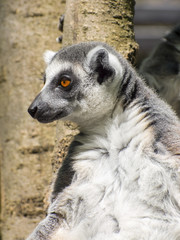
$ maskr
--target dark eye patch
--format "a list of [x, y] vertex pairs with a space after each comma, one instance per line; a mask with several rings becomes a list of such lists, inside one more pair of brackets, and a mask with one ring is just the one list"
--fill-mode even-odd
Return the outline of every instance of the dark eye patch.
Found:
[[[52, 91], [56, 91], [57, 93], [61, 95], [61, 97], [68, 98], [68, 99], [73, 97], [76, 93], [78, 89], [80, 81], [80, 79], [75, 75], [71, 69], [67, 70], [62, 71], [53, 78], [49, 85], [49, 87]], [[66, 81], [66, 83], [64, 82], [64, 86], [62, 81], [65, 81], [65, 80], [69, 80], [70, 82], [68, 85]], [[67, 86], [65, 85], [67, 84]]]
[[[61, 87], [61, 81], [64, 79], [69, 79], [71, 81], [71, 85], [73, 85], [73, 82], [76, 81], [77, 77], [73, 74], [72, 70], [66, 70], [68, 71], [63, 71], [56, 75], [52, 81], [55, 85], [57, 87]], [[62, 87], [63, 91], [64, 90], [66, 89]]]

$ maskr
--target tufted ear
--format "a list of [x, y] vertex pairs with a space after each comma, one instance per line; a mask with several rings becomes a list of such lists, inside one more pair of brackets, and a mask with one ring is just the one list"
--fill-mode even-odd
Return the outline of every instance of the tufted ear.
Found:
[[45, 51], [43, 56], [44, 58], [45, 63], [48, 65], [51, 61], [55, 55], [56, 53], [56, 52], [48, 50], [46, 51]]
[[107, 50], [102, 48], [98, 50], [93, 53], [89, 62], [89, 66], [92, 71], [93, 72], [98, 74], [97, 81], [101, 84], [107, 80], [109, 78], [114, 76], [115, 74], [115, 70], [110, 64], [109, 58], [109, 54]]

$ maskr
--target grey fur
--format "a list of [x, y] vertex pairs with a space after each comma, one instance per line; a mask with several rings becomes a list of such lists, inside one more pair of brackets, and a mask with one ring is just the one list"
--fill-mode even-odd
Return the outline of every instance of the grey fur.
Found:
[[[68, 239], [73, 240], [165, 240], [180, 240], [180, 193], [179, 188], [180, 180], [179, 176], [180, 146], [180, 122], [169, 106], [157, 97], [155, 93], [148, 88], [132, 67], [122, 56], [109, 46], [103, 43], [95, 42], [89, 42], [71, 46], [61, 50], [48, 59], [49, 64], [46, 71], [46, 82], [45, 86], [29, 108], [29, 112], [33, 117], [42, 122], [48, 122], [59, 119], [69, 119], [78, 123], [80, 130], [80, 134], [76, 136], [70, 147], [69, 152], [62, 167], [59, 171], [55, 182], [47, 217], [42, 221], [28, 238], [28, 240], [64, 240]], [[64, 74], [73, 79], [69, 89], [59, 88], [59, 81]]]
[[171, 105], [180, 118], [180, 24], [179, 24], [168, 33], [161, 41], [158, 45], [153, 51], [148, 58], [144, 60], [140, 67], [140, 73], [144, 76], [146, 81], [149, 86], [155, 89], [160, 96], [164, 99]]

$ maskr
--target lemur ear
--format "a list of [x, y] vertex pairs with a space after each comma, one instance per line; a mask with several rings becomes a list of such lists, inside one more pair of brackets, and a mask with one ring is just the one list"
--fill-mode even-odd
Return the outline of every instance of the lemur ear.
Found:
[[46, 52], [45, 50], [43, 57], [46, 64], [49, 64], [53, 58], [55, 56], [56, 52], [48, 50]]
[[109, 54], [107, 50], [105, 49], [101, 49], [97, 51], [92, 55], [89, 65], [90, 65], [90, 69], [94, 72], [98, 74], [97, 81], [101, 84], [107, 80], [108, 78], [112, 77], [115, 73], [115, 69], [110, 65], [109, 58]]

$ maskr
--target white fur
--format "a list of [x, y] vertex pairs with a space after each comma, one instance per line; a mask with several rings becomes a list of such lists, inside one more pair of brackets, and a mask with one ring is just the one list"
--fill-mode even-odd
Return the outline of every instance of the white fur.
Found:
[[44, 58], [45, 63], [48, 65], [51, 61], [55, 55], [57, 53], [55, 52], [50, 50], [46, 50], [48, 51], [45, 51], [43, 56]]
[[[81, 91], [85, 97], [80, 101], [75, 101], [72, 103], [75, 109], [72, 114], [68, 116], [68, 120], [72, 120], [83, 127], [85, 123], [85, 127], [90, 124], [94, 126], [94, 122], [100, 121], [100, 118], [104, 118], [108, 111], [111, 112], [114, 107], [117, 97], [116, 98], [119, 87], [122, 74], [122, 67], [117, 57], [110, 53], [109, 53], [109, 62], [116, 72], [114, 77], [113, 82], [108, 82], [108, 80], [106, 84], [99, 85], [98, 83], [94, 84], [95, 83], [89, 81], [89, 77], [87, 73], [90, 71], [89, 66], [92, 57], [97, 50], [104, 49], [102, 46], [97, 46], [91, 50], [88, 54], [85, 62], [83, 67], [86, 68], [86, 73], [82, 68], [82, 66], [68, 62], [62, 62], [58, 60], [54, 59], [47, 67], [46, 72], [46, 82], [44, 86], [41, 91], [43, 99], [48, 98], [47, 92], [45, 91], [55, 76], [59, 74], [60, 72], [65, 70], [72, 69], [76, 74], [78, 78], [82, 80], [81, 87]], [[60, 107], [64, 107], [66, 103], [61, 98], [58, 103], [58, 99], [52, 99], [52, 104]], [[87, 88], [86, 85], [91, 85], [91, 87]], [[51, 99], [48, 101], [51, 106]], [[83, 117], [79, 118], [80, 114]], [[112, 96], [112, 91], [114, 93]]]
[[64, 70], [68, 70], [71, 66], [73, 66], [72, 64], [64, 62], [60, 62], [55, 60], [56, 61], [54, 61], [50, 64], [47, 66], [46, 70], [45, 74], [46, 72], [46, 82], [44, 87], [41, 91], [48, 86], [55, 76], [59, 74], [60, 72]]
[[[74, 170], [72, 182], [56, 195], [49, 208], [49, 213], [45, 221], [41, 223], [28, 240], [40, 240], [43, 233], [53, 232], [50, 240], [180, 240], [180, 194], [179, 190], [180, 180], [180, 168], [176, 156], [165, 149], [162, 142], [155, 142], [163, 153], [154, 152], [155, 134], [155, 129], [148, 118], [153, 116], [143, 112], [141, 107], [138, 103], [141, 98], [135, 100], [124, 109], [121, 100], [117, 98], [120, 87], [123, 69], [119, 60], [113, 54], [109, 53], [109, 61], [116, 72], [115, 78], [100, 84], [89, 73], [88, 67], [92, 57], [103, 46], [98, 46], [91, 50], [82, 66], [76, 63], [61, 62], [55, 59], [48, 66], [46, 72], [47, 79], [42, 97], [46, 103], [49, 94], [48, 106], [55, 105], [57, 109], [68, 105], [67, 99], [61, 98], [53, 99], [53, 94], [48, 93], [48, 87], [53, 78], [63, 70], [71, 68], [78, 78], [79, 91], [83, 96], [80, 100], [73, 98], [73, 110], [66, 118], [78, 123], [82, 134], [75, 137], [76, 141], [83, 144], [74, 147], [73, 151], [69, 156]], [[151, 92], [147, 91], [148, 96], [155, 96]], [[46, 220], [50, 223], [46, 227]], [[54, 231], [57, 225], [60, 228]]]
[[[77, 148], [77, 152], [74, 157], [75, 162], [74, 169], [77, 173], [72, 184], [68, 187], [58, 197], [58, 205], [59, 211], [66, 212], [66, 216], [69, 221], [66, 226], [62, 227], [53, 235], [51, 240], [136, 240], [176, 240], [180, 239], [180, 216], [173, 203], [174, 199], [180, 206], [180, 195], [177, 187], [171, 176], [172, 172], [178, 170], [174, 163], [172, 170], [167, 170], [163, 167], [171, 157], [172, 165], [175, 161], [170, 154], [156, 156], [153, 152], [151, 146], [153, 139], [153, 133], [151, 128], [146, 129], [148, 122], [144, 114], [140, 114], [138, 107], [130, 107], [120, 116], [116, 115], [110, 120], [103, 119], [102, 127], [95, 127], [88, 131], [89, 135], [88, 138], [79, 135], [78, 140], [86, 144]], [[67, 206], [68, 199], [72, 199], [71, 212]], [[79, 197], [83, 199], [82, 205], [78, 202]], [[57, 208], [55, 203], [49, 211]], [[153, 157], [157, 159], [157, 163], [152, 161]], [[170, 196], [164, 197], [170, 191]]]
[[[98, 51], [102, 49], [104, 49], [104, 47], [100, 45], [97, 46], [91, 50], [89, 52], [87, 55], [86, 59], [88, 67], [90, 64], [90, 62], [94, 54]], [[107, 51], [106, 48], [105, 50]]]
[[119, 61], [116, 56], [110, 53], [109, 54], [109, 62], [111, 66], [115, 69], [116, 73], [116, 78], [117, 76], [120, 80], [121, 79], [123, 71], [123, 69]]

